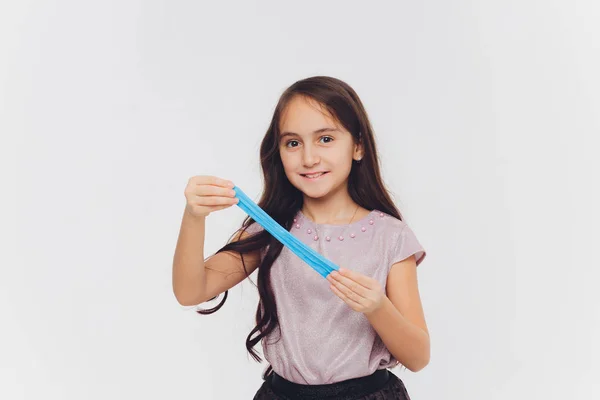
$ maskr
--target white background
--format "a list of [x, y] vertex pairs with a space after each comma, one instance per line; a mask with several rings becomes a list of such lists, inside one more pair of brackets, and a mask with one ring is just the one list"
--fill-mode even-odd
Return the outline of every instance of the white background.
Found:
[[[384, 176], [403, 215], [429, 254], [419, 269], [420, 289], [432, 340], [432, 362], [419, 373], [396, 369], [414, 399], [600, 399], [598, 259], [598, 135], [600, 131], [600, 4], [596, 1], [316, 1], [293, 2], [123, 1], [4, 1], [0, 9], [1, 250], [0, 255], [0, 399], [250, 399], [260, 385], [263, 368], [248, 357], [243, 342], [253, 326], [258, 293], [249, 281], [233, 289], [223, 310], [205, 317], [177, 304], [171, 289], [172, 260], [185, 201], [183, 191], [190, 176], [209, 174], [231, 179], [256, 201], [262, 188], [257, 150], [280, 93], [296, 80], [315, 75], [331, 75], [345, 80], [359, 93], [372, 120], [380, 150]], [[246, 215], [234, 206], [208, 217], [206, 253], [211, 254], [224, 244]]]

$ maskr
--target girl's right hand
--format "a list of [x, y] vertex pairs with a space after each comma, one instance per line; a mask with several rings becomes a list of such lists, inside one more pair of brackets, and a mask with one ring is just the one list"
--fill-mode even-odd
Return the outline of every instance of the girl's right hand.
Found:
[[193, 176], [189, 181], [184, 191], [185, 196], [187, 201], [186, 206], [186, 212], [196, 217], [206, 217], [212, 212], [227, 208], [238, 203], [239, 199], [235, 197], [234, 184], [230, 181], [212, 176]]

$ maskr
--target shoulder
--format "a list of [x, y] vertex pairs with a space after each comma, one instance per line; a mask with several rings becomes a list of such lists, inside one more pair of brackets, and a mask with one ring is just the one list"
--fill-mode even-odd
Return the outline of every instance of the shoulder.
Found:
[[414, 254], [418, 265], [425, 259], [426, 251], [420, 242], [415, 233], [406, 222], [388, 214], [384, 213], [377, 213], [376, 219], [378, 217], [382, 226], [379, 230], [381, 240], [384, 242], [391, 260], [390, 264], [394, 264], [404, 260]]
[[406, 222], [384, 212], [378, 210], [374, 210], [374, 214], [371, 220], [373, 220], [373, 225], [377, 224], [380, 225], [380, 229], [376, 230], [386, 235], [387, 237], [398, 238], [407, 227], [408, 226]]
[[[245, 228], [245, 231], [249, 234], [253, 234], [264, 230], [264, 229], [260, 224], [253, 220], [252, 220], [249, 225]], [[244, 230], [243, 226], [241, 229]]]

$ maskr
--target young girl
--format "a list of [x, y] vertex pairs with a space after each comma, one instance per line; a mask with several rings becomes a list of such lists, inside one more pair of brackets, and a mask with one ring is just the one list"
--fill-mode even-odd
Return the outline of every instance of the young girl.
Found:
[[313, 77], [296, 82], [282, 94], [260, 148], [260, 156], [265, 188], [258, 205], [285, 229], [341, 268], [323, 277], [248, 216], [230, 242], [205, 261], [203, 252], [205, 219], [211, 212], [237, 204], [232, 182], [214, 177], [198, 176], [191, 178], [185, 191], [187, 202], [173, 263], [173, 290], [180, 305], [198, 305], [225, 293], [221, 303], [209, 310], [198, 310], [202, 314], [214, 313], [224, 304], [228, 291], [258, 268], [257, 283], [260, 299], [256, 315], [256, 326], [247, 337], [246, 348], [257, 361], [262, 361], [253, 347], [260, 342], [269, 365], [263, 375], [264, 381], [253, 399], [410, 399], [403, 382], [388, 369], [400, 364], [416, 373], [429, 363], [430, 341], [418, 289], [416, 270], [426, 253], [392, 201], [382, 181], [374, 136], [366, 111], [354, 90], [342, 81], [328, 77]]

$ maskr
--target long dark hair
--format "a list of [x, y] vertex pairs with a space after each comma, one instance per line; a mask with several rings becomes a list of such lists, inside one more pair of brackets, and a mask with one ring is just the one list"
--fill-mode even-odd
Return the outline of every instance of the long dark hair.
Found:
[[[317, 76], [294, 82], [280, 97], [270, 124], [261, 144], [260, 157], [264, 186], [264, 190], [257, 204], [278, 223], [289, 231], [292, 226], [294, 218], [303, 205], [303, 194], [289, 182], [285, 174], [279, 151], [280, 119], [291, 99], [297, 96], [304, 96], [319, 103], [352, 134], [355, 143], [362, 143], [364, 155], [359, 164], [354, 161], [348, 178], [348, 190], [352, 200], [364, 208], [370, 210], [376, 209], [402, 220], [402, 216], [391, 199], [381, 177], [378, 154], [371, 125], [363, 105], [355, 91], [347, 84], [339, 79], [323, 76]], [[266, 231], [263, 230], [245, 239], [228, 243], [216, 252], [231, 251], [240, 253], [246, 274], [248, 275], [243, 255], [256, 250], [264, 251], [258, 271], [257, 286], [260, 298], [256, 313], [256, 325], [250, 332], [246, 340], [246, 349], [257, 362], [263, 361], [253, 347], [279, 327], [275, 299], [270, 281], [271, 267], [283, 248], [283, 244]], [[213, 309], [197, 310], [199, 314], [212, 314], [222, 307], [227, 298], [228, 291], [225, 291], [222, 301]], [[244, 231], [255, 221], [247, 215], [238, 231]], [[263, 374], [263, 379], [272, 372], [270, 365]]]

